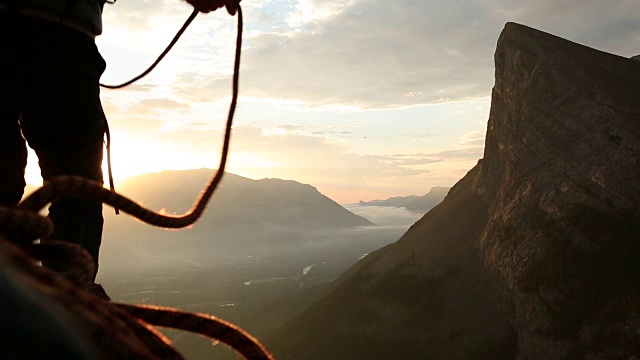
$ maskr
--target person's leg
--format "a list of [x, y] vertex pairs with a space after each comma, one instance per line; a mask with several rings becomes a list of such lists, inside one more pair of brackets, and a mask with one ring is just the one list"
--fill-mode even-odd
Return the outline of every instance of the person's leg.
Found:
[[[18, 123], [18, 115], [15, 111], [11, 111], [9, 105], [0, 99], [0, 200], [0, 205], [9, 206], [16, 206], [22, 197], [25, 185], [24, 174], [27, 158], [27, 153], [25, 143], [22, 137]], [[4, 96], [2, 89], [0, 92], [0, 98]], [[0, 83], [0, 88], [5, 87]]]
[[[103, 179], [101, 167], [105, 117], [99, 98], [99, 78], [106, 66], [91, 38], [54, 23], [36, 22], [36, 27], [31, 24], [33, 45], [24, 51], [30, 59], [42, 59], [27, 76], [29, 86], [22, 111], [22, 130], [29, 144], [37, 153], [44, 182], [60, 175], [76, 175], [102, 183]], [[72, 198], [65, 198], [51, 205], [49, 215], [54, 224], [54, 232], [50, 239], [67, 241], [81, 245], [92, 255], [97, 267], [103, 226], [102, 203], [94, 201]]]
[[0, 17], [0, 48], [3, 54], [0, 58], [0, 205], [9, 206], [17, 205], [23, 194], [25, 185], [24, 174], [27, 157], [25, 142], [22, 136], [18, 122], [20, 115], [18, 110], [16, 68], [17, 64], [14, 34], [10, 30], [10, 19], [3, 13]]

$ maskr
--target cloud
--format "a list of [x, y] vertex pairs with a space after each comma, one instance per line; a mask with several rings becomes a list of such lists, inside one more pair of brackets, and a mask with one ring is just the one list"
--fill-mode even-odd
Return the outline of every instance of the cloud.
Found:
[[[405, 192], [407, 188], [420, 192], [426, 191], [420, 179], [433, 170], [423, 166], [442, 161], [422, 158], [410, 159], [384, 155], [359, 154], [353, 153], [347, 144], [339, 140], [293, 132], [277, 133], [266, 132], [256, 126], [236, 126], [233, 133], [229, 163], [229, 171], [253, 178], [272, 177], [295, 180], [312, 184], [341, 200], [347, 199], [356, 200], [370, 196], [371, 189], [388, 188], [394, 193]], [[196, 160], [209, 167], [217, 166], [221, 136], [220, 132], [186, 128], [173, 131], [159, 131], [138, 137], [150, 142], [167, 144], [164, 151], [171, 151], [175, 159], [185, 159], [175, 164], [165, 162], [165, 168], [180, 168], [185, 163], [192, 163]], [[139, 156], [156, 156], [152, 154], [139, 154]]]
[[[466, 1], [404, 0], [385, 2], [374, 0], [266, 0], [244, 4], [246, 19], [245, 43], [240, 77], [241, 99], [232, 146], [231, 169], [250, 177], [283, 177], [308, 182], [341, 199], [382, 198], [407, 192], [424, 193], [430, 186], [451, 185], [483, 156], [484, 132], [462, 133], [485, 126], [493, 77], [493, 55], [498, 36], [506, 21], [519, 22], [597, 48], [626, 56], [640, 54], [640, 1], [546, 0], [527, 2], [512, 0], [470, 0]], [[224, 14], [199, 16], [166, 60], [140, 86], [120, 92], [103, 92], [109, 120], [131, 134], [132, 143], [141, 138], [150, 143], [157, 142], [165, 168], [171, 168], [170, 154], [183, 161], [206, 157], [199, 166], [217, 166], [220, 134], [217, 130], [228, 108], [235, 21]], [[155, 58], [187, 16], [191, 8], [180, 0], [141, 1], [121, 2], [105, 10], [105, 41], [112, 78], [124, 78]], [[413, 105], [457, 102], [433, 107]], [[392, 109], [378, 112], [361, 109]], [[430, 137], [428, 145], [420, 138]], [[483, 101], [458, 101], [479, 98]], [[383, 140], [389, 135], [394, 141]]]
[[[492, 74], [490, 53], [484, 54], [492, 37], [482, 37], [488, 30], [475, 31], [473, 26], [442, 26], [431, 21], [442, 15], [430, 15], [429, 2], [416, 2], [409, 4], [405, 1], [392, 4], [380, 2], [363, 1], [331, 18], [330, 22], [312, 24], [308, 30], [289, 35], [263, 34], [254, 39], [255, 47], [247, 52], [245, 72], [251, 80], [246, 90], [256, 97], [277, 94], [297, 98], [315, 105], [340, 104], [364, 107], [389, 107], [457, 100], [485, 95], [490, 91]], [[461, 7], [448, 11], [461, 13], [470, 11]], [[413, 9], [409, 12], [402, 4]]]
[[103, 22], [110, 26], [105, 30], [109, 31], [111, 27], [125, 27], [131, 30], [146, 30], [154, 26], [159, 18], [164, 18], [168, 15], [175, 16], [175, 9], [179, 8], [186, 10], [189, 6], [181, 1], [171, 0], [143, 0], [141, 1], [120, 1], [113, 5], [106, 5], [103, 12]]
[[441, 151], [429, 154], [425, 154], [425, 156], [435, 157], [444, 160], [471, 160], [475, 161], [483, 157], [483, 153], [484, 151], [483, 147], [473, 147], [469, 148], [455, 150], [449, 150]]
[[[489, 95], [493, 81], [493, 55], [498, 34], [507, 21], [519, 21], [589, 45], [630, 55], [640, 47], [640, 3], [632, 1], [605, 2], [593, 0], [577, 0], [525, 2], [510, 0], [447, 2], [431, 0], [401, 0], [390, 3], [373, 0], [363, 0], [335, 9], [334, 1], [298, 1], [298, 7], [321, 8], [332, 15], [308, 21], [295, 31], [284, 33], [262, 33], [252, 37], [252, 47], [246, 51], [244, 67], [246, 93], [255, 96], [279, 96], [301, 100], [309, 104], [321, 106], [332, 104], [354, 105], [365, 108], [382, 108], [464, 100]], [[297, 11], [289, 15], [306, 18]]]
[[184, 103], [167, 98], [156, 98], [154, 99], [146, 99], [141, 101], [136, 104], [131, 106], [128, 110], [132, 113], [143, 115], [154, 115], [163, 114], [167, 110], [175, 112], [183, 112], [189, 109], [191, 107]]
[[423, 138], [430, 137], [434, 136], [434, 135], [427, 133], [417, 134], [405, 133], [401, 133], [397, 135], [399, 135], [405, 137]]
[[[357, 153], [350, 142], [334, 137], [340, 136], [339, 131], [330, 137], [298, 131], [299, 127], [284, 125], [274, 127], [286, 131], [274, 131], [270, 126], [265, 130], [255, 125], [235, 125], [233, 131], [228, 171], [256, 179], [267, 177], [272, 178], [292, 179], [313, 185], [326, 195], [343, 203], [392, 196], [409, 193], [424, 193], [432, 186], [451, 186], [460, 178], [461, 170], [468, 171], [482, 155], [482, 146], [473, 143], [479, 134], [473, 133], [463, 136], [456, 148], [432, 153], [377, 154]], [[112, 122], [119, 128], [112, 132], [114, 148], [113, 159], [118, 176], [125, 176], [164, 169], [181, 169], [207, 167], [214, 168], [218, 166], [222, 137], [221, 130], [211, 130], [206, 123], [184, 122], [170, 127], [165, 121], [146, 116], [125, 117], [115, 117]]]
[[292, 132], [298, 130], [300, 130], [304, 128], [304, 126], [294, 125], [288, 125], [284, 124], [286, 125], [278, 125], [277, 128], [288, 132]]
[[293, 11], [288, 14], [286, 20], [290, 27], [297, 27], [306, 24], [321, 21], [335, 16], [351, 6], [358, 2], [353, 0], [298, 0]]
[[[479, 159], [483, 157], [485, 136], [486, 131], [477, 131], [464, 134], [460, 137], [458, 143], [453, 145], [454, 149], [450, 149], [429, 153], [418, 153], [410, 154], [402, 153], [391, 155], [404, 165], [413, 165], [428, 164], [440, 162], [459, 162], [473, 164]], [[470, 169], [471, 165], [465, 169]]]
[[[141, 80], [130, 85], [126, 87], [126, 92], [138, 92], [147, 93], [152, 91], [155, 87], [155, 85], [147, 83], [144, 83], [144, 79]], [[115, 90], [109, 89], [102, 89], [102, 94], [106, 94], [110, 93]], [[119, 85], [115, 83], [108, 83], [105, 85]], [[130, 79], [118, 79], [122, 82], [129, 80]], [[135, 74], [136, 76], [139, 74]], [[116, 91], [118, 90], [120, 89], [116, 89]]]
[[419, 158], [414, 159], [400, 160], [401, 165], [424, 165], [436, 163], [443, 161], [443, 159], [420, 158]]
[[465, 134], [461, 137], [461, 141], [459, 144], [460, 147], [465, 148], [483, 148], [485, 143], [486, 129], [481, 131], [477, 131]]
[[177, 150], [187, 153], [207, 154], [206, 156], [212, 157], [211, 154], [212, 151], [217, 152], [223, 134], [218, 131], [204, 131], [200, 129], [191, 129], [187, 128], [170, 131], [160, 131], [153, 135], [154, 138], [157, 142], [169, 144]]
[[417, 193], [423, 193], [433, 186], [450, 186], [460, 178], [460, 170], [468, 171], [483, 156], [483, 144], [479, 146], [473, 142], [481, 134], [474, 132], [463, 136], [457, 149], [441, 151], [430, 154], [379, 155], [354, 153], [346, 142], [336, 139], [297, 133], [273, 134], [252, 126], [241, 126], [234, 129], [232, 149], [235, 154], [256, 153], [271, 165], [264, 169], [245, 167], [234, 167], [233, 153], [230, 162], [231, 170], [253, 178], [264, 176], [269, 177], [294, 178], [299, 181], [310, 183], [340, 201], [369, 199], [378, 194], [383, 197], [407, 193], [408, 190]]
[[192, 122], [188, 125], [198, 128], [207, 128], [209, 125], [207, 123], [203, 122]]
[[[189, 4], [180, 0], [164, 0], [152, 1], [139, 0], [135, 1], [122, 1], [113, 6], [106, 6], [103, 17], [104, 32], [97, 40], [100, 50], [109, 65], [103, 77], [103, 82], [112, 84], [125, 81], [140, 73], [153, 63], [183, 24], [193, 9]], [[202, 83], [201, 78], [207, 79], [214, 75], [225, 75], [228, 79], [232, 69], [235, 38], [235, 21], [222, 10], [209, 14], [199, 14], [171, 51], [151, 74], [142, 80], [143, 84], [162, 87], [163, 95], [167, 96], [172, 92], [171, 87], [180, 81], [189, 83], [191, 72], [195, 76], [192, 89], [195, 93]], [[226, 91], [228, 97], [228, 86], [224, 86]]]
[[163, 127], [164, 121], [160, 119], [147, 116], [142, 116], [135, 115], [131, 116], [109, 116], [108, 119], [110, 126], [115, 132], [124, 131], [136, 134], [148, 134], [157, 132]]
[[[404, 0], [385, 2], [374, 0], [271, 0], [244, 4], [247, 24], [241, 79], [243, 96], [296, 100], [308, 106], [325, 107], [388, 108], [457, 101], [489, 96], [493, 82], [493, 55], [498, 35], [507, 21], [516, 21], [594, 47], [626, 56], [638, 54], [640, 47], [640, 2], [625, 0], [543, 0], [532, 2], [512, 0], [472, 0], [468, 1]], [[190, 100], [220, 100], [228, 97], [235, 24], [225, 16], [216, 13], [197, 18], [177, 48], [162, 66], [173, 72], [176, 94]], [[124, 55], [136, 58], [156, 56], [191, 9], [184, 2], [176, 0], [122, 2], [105, 10], [105, 35], [112, 42], [129, 46]]]

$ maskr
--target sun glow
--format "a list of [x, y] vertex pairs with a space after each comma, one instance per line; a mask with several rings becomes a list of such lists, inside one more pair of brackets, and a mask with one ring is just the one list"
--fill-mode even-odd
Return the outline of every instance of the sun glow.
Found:
[[267, 177], [270, 169], [281, 168], [280, 164], [256, 153], [246, 152], [238, 152], [230, 155], [228, 171], [239, 175], [255, 179]]
[[[190, 151], [176, 148], [175, 144], [146, 141], [132, 136], [120, 134], [117, 141], [112, 146], [112, 169], [116, 185], [129, 177], [167, 170], [183, 170], [205, 168], [217, 168], [219, 164], [219, 153]], [[281, 167], [278, 163], [267, 158], [257, 153], [249, 152], [233, 152], [229, 155], [227, 171], [246, 177], [253, 178], [268, 176], [268, 170]], [[30, 149], [29, 154], [29, 161], [25, 175], [26, 182], [31, 185], [42, 186], [42, 180], [35, 153]], [[107, 184], [108, 169], [106, 151], [102, 165], [105, 183]]]
[[[209, 167], [217, 167], [217, 159], [213, 160], [212, 154], [190, 154], [178, 150], [171, 144], [147, 141], [124, 135], [120, 135], [117, 142], [112, 144], [112, 167], [115, 184], [130, 177], [147, 173], [169, 170], [182, 170]], [[28, 184], [41, 187], [42, 181], [36, 155], [33, 151], [29, 149], [28, 163], [25, 173], [25, 179]], [[102, 165], [105, 183], [108, 181], [107, 176], [108, 172], [106, 150]]]
[[25, 170], [25, 179], [26, 183], [31, 185], [38, 186], [42, 186], [42, 180], [38, 164], [37, 157], [34, 151], [28, 148], [28, 161], [27, 166]]
[[[213, 156], [209, 153], [205, 154], [190, 149], [186, 150], [182, 148], [177, 144], [170, 142], [159, 142], [141, 138], [137, 136], [122, 132], [113, 140], [111, 152], [113, 176], [116, 183], [130, 177], [147, 173], [163, 171], [164, 170], [179, 170], [194, 169], [206, 167], [217, 167], [217, 157]], [[107, 160], [105, 155], [103, 162], [103, 170], [106, 181], [107, 167]]]

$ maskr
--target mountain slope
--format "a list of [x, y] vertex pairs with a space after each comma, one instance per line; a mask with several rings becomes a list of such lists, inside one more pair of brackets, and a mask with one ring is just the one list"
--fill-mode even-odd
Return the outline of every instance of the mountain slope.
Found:
[[496, 72], [484, 157], [449, 193], [443, 202], [428, 213], [398, 241], [366, 257], [342, 276], [340, 286], [266, 342], [278, 356], [309, 359], [400, 358], [454, 359], [631, 359], [640, 354], [640, 185], [640, 63], [592, 49], [521, 25], [508, 23], [500, 36], [495, 54]]
[[[209, 206], [207, 220], [225, 226], [239, 222], [253, 223], [268, 222], [278, 224], [323, 227], [361, 226], [372, 225], [369, 221], [348, 211], [334, 201], [323, 195], [313, 186], [290, 180], [272, 179], [251, 180], [234, 174], [226, 173]], [[214, 170], [206, 169], [198, 170], [167, 171], [139, 176], [123, 185], [123, 192], [131, 194], [148, 206], [157, 209], [165, 209], [172, 213], [182, 213], [189, 210], [202, 189], [208, 182]]]
[[[109, 208], [105, 213], [105, 240], [110, 244], [130, 250], [132, 246], [147, 251], [163, 251], [170, 253], [181, 247], [197, 252], [215, 251], [218, 246], [227, 245], [238, 249], [242, 246], [260, 245], [268, 249], [270, 245], [281, 244], [302, 243], [317, 232], [321, 238], [322, 230], [374, 225], [367, 220], [350, 212], [309, 185], [278, 179], [254, 180], [227, 173], [213, 197], [203, 217], [192, 227], [175, 232], [148, 226], [125, 215], [115, 216]], [[199, 170], [168, 171], [140, 176], [118, 185], [118, 191], [154, 210], [175, 214], [183, 214], [190, 209], [214, 170], [201, 169]]]
[[[513, 344], [508, 342], [514, 337], [506, 318], [485, 293], [480, 261], [473, 246], [473, 240], [480, 236], [487, 219], [486, 208], [480, 198], [469, 189], [472, 178], [468, 177], [453, 188], [445, 203], [437, 206], [407, 232], [398, 243], [371, 254], [342, 277], [344, 281], [339, 288], [300, 317], [295, 322], [268, 341], [277, 355], [303, 359], [319, 359], [323, 358], [342, 359], [367, 358], [371, 359], [454, 358], [464, 355], [474, 358], [493, 358], [495, 346], [485, 349], [487, 343], [495, 341], [496, 346], [514, 348]], [[439, 241], [427, 241], [436, 234]], [[462, 218], [466, 226], [459, 226]]]

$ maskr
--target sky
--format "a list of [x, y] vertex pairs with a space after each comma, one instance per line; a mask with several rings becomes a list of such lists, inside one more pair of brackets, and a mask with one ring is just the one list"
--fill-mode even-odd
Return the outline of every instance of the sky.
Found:
[[[448, 0], [398, 0], [386, 2], [378, 0], [244, 0], [245, 29], [240, 81], [240, 97], [234, 125], [228, 171], [254, 179], [280, 177], [314, 185], [322, 193], [343, 204], [394, 196], [426, 194], [432, 186], [451, 186], [476, 164], [482, 156], [494, 77], [493, 56], [497, 40], [506, 22], [521, 23], [601, 50], [627, 57], [640, 54], [640, 0]], [[199, 15], [175, 48], [151, 75], [125, 90], [102, 90], [102, 101], [112, 132], [112, 159], [116, 184], [133, 175], [170, 169], [217, 168], [223, 128], [230, 99], [236, 20], [223, 10]], [[193, 9], [181, 0], [118, 0], [115, 5], [104, 5], [104, 32], [96, 41], [108, 67], [101, 80], [110, 84], [123, 82], [143, 71], [161, 52]], [[26, 175], [29, 183], [38, 184], [39, 176], [33, 153]]]

